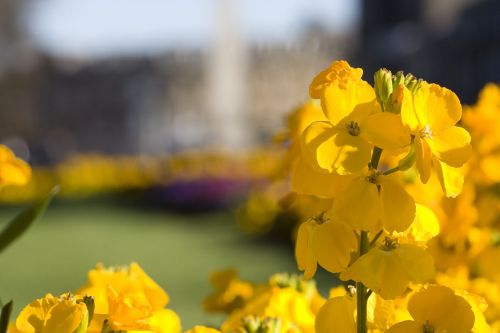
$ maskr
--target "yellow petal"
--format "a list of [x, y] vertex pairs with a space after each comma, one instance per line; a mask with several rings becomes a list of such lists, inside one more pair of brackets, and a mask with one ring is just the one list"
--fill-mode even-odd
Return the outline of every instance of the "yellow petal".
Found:
[[338, 195], [333, 204], [332, 211], [332, 217], [336, 220], [347, 223], [356, 230], [362, 230], [376, 232], [380, 229], [380, 199], [378, 190], [376, 185], [367, 181], [363, 178], [356, 178], [347, 189]]
[[403, 244], [392, 250], [384, 250], [381, 248], [374, 248], [364, 255], [359, 258], [348, 268], [340, 274], [340, 280], [354, 280], [362, 283], [385, 299], [393, 299], [402, 295], [407, 288], [410, 282], [423, 283], [434, 277], [435, 272], [432, 257], [423, 249], [417, 246], [408, 244]]
[[323, 198], [331, 198], [335, 196], [344, 189], [347, 183], [352, 180], [352, 176], [342, 176], [336, 173], [320, 173], [316, 171], [306, 163], [304, 162], [303, 158], [299, 158], [294, 165], [291, 175], [291, 183], [292, 191], [302, 194], [312, 195]]
[[353, 136], [345, 132], [341, 132], [335, 136], [335, 144], [338, 148], [335, 157], [334, 167], [337, 172], [342, 175], [347, 175], [360, 172], [366, 167], [370, 160], [371, 156], [371, 146], [365, 139], [360, 136]]
[[336, 126], [340, 121], [348, 116], [360, 105], [365, 103], [369, 103], [375, 100], [375, 93], [372, 87], [366, 81], [349, 81], [345, 87], [338, 84], [329, 84], [324, 90], [321, 99], [321, 103], [326, 116]]
[[415, 217], [415, 203], [413, 199], [396, 180], [389, 176], [379, 176], [380, 187], [381, 217], [382, 224], [385, 229], [390, 232], [396, 231], [401, 232], [407, 229], [411, 224]]
[[471, 307], [464, 298], [457, 296], [449, 287], [437, 286], [431, 286], [413, 295], [408, 304], [408, 309], [413, 318], [418, 322], [423, 323], [427, 321], [433, 326], [436, 332], [470, 332], [474, 324], [474, 315]]
[[415, 103], [420, 104], [423, 102], [422, 97], [416, 100], [412, 93], [406, 88], [404, 88], [403, 93], [403, 98], [401, 106], [401, 116], [402, 122], [406, 127], [412, 131], [417, 131], [424, 126], [418, 116], [416, 112]]
[[16, 158], [13, 152], [7, 147], [3, 145], [0, 145], [0, 186], [11, 185], [22, 186], [27, 184], [31, 176], [31, 169], [29, 165], [21, 159]]
[[464, 171], [460, 168], [455, 168], [443, 163], [438, 160], [434, 158], [433, 161], [433, 165], [442, 188], [447, 198], [448, 197], [454, 198], [462, 192], [464, 180]]
[[432, 136], [425, 139], [429, 146], [433, 154], [435, 154], [439, 160], [453, 167], [461, 167], [470, 157], [472, 152], [472, 148], [470, 144], [471, 139], [469, 134], [464, 128], [454, 126], [440, 132], [433, 132]]
[[316, 228], [318, 224], [314, 221], [310, 220], [301, 224], [298, 231], [295, 247], [295, 256], [299, 270], [304, 270], [304, 277], [308, 279], [313, 277], [316, 271], [317, 267], [317, 260], [314, 254], [312, 242], [313, 240], [314, 228]]
[[433, 211], [427, 207], [416, 203], [416, 211], [415, 218], [410, 228], [407, 232], [409, 241], [417, 243], [426, 243], [432, 238], [438, 235], [440, 230], [439, 222]]
[[409, 321], [404, 321], [396, 324], [386, 331], [386, 333], [421, 333], [423, 332], [422, 328], [422, 324], [414, 321], [411, 321], [407, 320]]
[[347, 267], [350, 261], [352, 251], [356, 250], [357, 246], [357, 239], [352, 228], [343, 223], [335, 222], [330, 220], [318, 226], [314, 231], [313, 241], [312, 245], [315, 255], [318, 259], [318, 263], [325, 269], [330, 272], [335, 273], [339, 272]]
[[220, 333], [220, 331], [215, 329], [204, 326], [196, 326], [191, 329], [185, 332], [186, 333]]
[[329, 121], [312, 122], [303, 132], [301, 138], [301, 148], [304, 160], [314, 169], [318, 172], [328, 173], [335, 171], [335, 164], [339, 149], [335, 143], [335, 136], [338, 132]]
[[360, 68], [355, 68], [351, 67], [347, 61], [342, 60], [340, 61], [334, 61], [330, 66], [330, 67], [320, 72], [313, 80], [310, 85], [309, 90], [311, 98], [318, 99], [320, 98], [325, 87], [330, 84], [335, 83], [343, 86], [349, 81], [360, 81], [363, 73], [363, 70]]
[[361, 121], [360, 126], [361, 130], [360, 131], [361, 135], [367, 139], [371, 143], [383, 149], [397, 149], [402, 148], [410, 144], [410, 133], [403, 125], [400, 116], [392, 113], [384, 112], [376, 113], [370, 115]]
[[342, 297], [334, 297], [336, 298], [329, 299], [320, 309], [316, 317], [315, 324], [315, 333], [356, 333], [356, 324], [354, 318], [354, 309], [352, 303], [348, 298]]
[[420, 137], [416, 136], [414, 140], [416, 167], [419, 172], [421, 181], [425, 184], [428, 180], [430, 176], [431, 166], [431, 151], [428, 144], [427, 144], [426, 140], [422, 140]]
[[425, 106], [425, 110], [421, 110], [422, 113], [425, 113], [427, 121], [433, 132], [439, 132], [455, 125], [460, 120], [462, 113], [462, 106], [456, 94], [448, 89], [435, 84], [430, 84], [428, 85], [423, 85], [420, 89], [422, 94], [427, 94], [427, 105]]
[[34, 301], [24, 308], [16, 319], [16, 326], [19, 331], [31, 333], [72, 333], [77, 329], [84, 318], [87, 311], [85, 304], [81, 303], [77, 303], [75, 299], [67, 297], [67, 295], [63, 295], [59, 297], [55, 297], [48, 293], [44, 298], [38, 299]]

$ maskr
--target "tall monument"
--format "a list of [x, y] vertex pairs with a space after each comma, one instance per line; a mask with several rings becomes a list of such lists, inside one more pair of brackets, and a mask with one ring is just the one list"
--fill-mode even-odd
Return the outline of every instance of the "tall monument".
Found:
[[247, 63], [248, 57], [245, 43], [239, 30], [235, 15], [234, 0], [216, 0], [216, 8], [215, 23], [216, 27], [214, 40], [210, 48], [207, 61], [208, 105], [208, 144], [227, 150], [236, 150], [247, 147], [251, 144], [252, 130], [248, 121], [248, 111], [251, 106], [246, 99], [246, 93]]

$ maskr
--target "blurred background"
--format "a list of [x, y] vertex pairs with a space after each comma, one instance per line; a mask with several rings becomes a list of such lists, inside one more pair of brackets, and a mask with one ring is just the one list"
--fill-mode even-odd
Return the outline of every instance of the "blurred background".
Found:
[[[28, 203], [46, 192], [55, 184], [61, 184], [64, 201], [52, 206], [44, 220], [0, 258], [0, 266], [11, 268], [0, 272], [0, 298], [15, 298], [18, 311], [23, 304], [48, 292], [58, 293], [76, 288], [85, 280], [85, 272], [97, 262], [120, 265], [136, 259], [172, 296], [172, 307], [179, 312], [186, 327], [212, 318], [202, 313], [201, 300], [209, 290], [207, 279], [211, 271], [229, 266], [237, 267], [245, 278], [263, 281], [277, 270], [295, 271], [289, 236], [260, 238], [243, 236], [233, 214], [255, 187], [263, 185], [279, 167], [283, 148], [271, 144], [286, 126], [286, 116], [308, 98], [308, 85], [314, 75], [335, 60], [344, 59], [366, 71], [365, 79], [372, 82], [371, 73], [381, 67], [408, 72], [453, 89], [464, 103], [473, 103], [485, 82], [497, 81], [500, 74], [500, 0], [362, 0], [352, 1], [330, 0], [188, 0], [184, 1], [162, 0], [0, 0], [0, 140], [34, 167], [33, 181], [25, 188], [1, 190], [0, 199], [6, 207], [1, 213], [5, 220], [18, 209], [8, 204]], [[275, 213], [277, 205], [260, 196], [251, 203], [259, 207], [252, 220], [248, 204], [242, 229], [256, 231], [252, 224], [271, 218], [280, 221], [295, 220], [293, 214]], [[272, 189], [267, 194], [279, 199], [286, 197], [286, 189]]]

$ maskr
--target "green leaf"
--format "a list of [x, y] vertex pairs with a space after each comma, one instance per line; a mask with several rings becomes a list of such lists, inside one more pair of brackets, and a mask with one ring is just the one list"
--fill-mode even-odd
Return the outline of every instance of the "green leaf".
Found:
[[7, 224], [7, 225], [0, 233], [0, 253], [19, 237], [42, 215], [53, 198], [59, 190], [59, 186], [55, 186], [45, 198], [36, 203], [32, 206], [27, 208]]
[[0, 314], [0, 333], [6, 333], [8, 328], [9, 323], [9, 319], [12, 311], [13, 305], [13, 301], [11, 301], [5, 305], [2, 309], [1, 313]]

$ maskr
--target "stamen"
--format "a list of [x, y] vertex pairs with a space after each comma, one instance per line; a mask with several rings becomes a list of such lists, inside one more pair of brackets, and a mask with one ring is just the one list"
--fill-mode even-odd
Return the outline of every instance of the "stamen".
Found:
[[352, 121], [348, 123], [346, 123], [346, 128], [349, 134], [353, 136], [358, 136], [360, 133], [360, 128], [357, 122]]
[[423, 138], [427, 138], [425, 137], [432, 138], [432, 131], [430, 127], [431, 126], [427, 124], [420, 132], [420, 137]]
[[435, 331], [434, 327], [432, 326], [431, 325], [428, 320], [424, 323], [423, 328], [423, 333], [434, 333]]
[[381, 249], [385, 251], [391, 251], [399, 247], [399, 244], [397, 239], [394, 239], [389, 237], [385, 237], [384, 241], [384, 245], [381, 246]]

